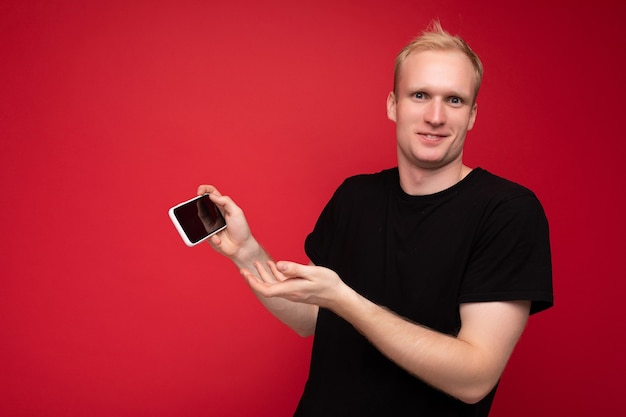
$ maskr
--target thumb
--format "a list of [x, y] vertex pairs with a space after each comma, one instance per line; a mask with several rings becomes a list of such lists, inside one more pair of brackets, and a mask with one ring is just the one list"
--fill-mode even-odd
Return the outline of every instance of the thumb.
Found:
[[297, 277], [301, 277], [305, 271], [302, 269], [306, 266], [293, 262], [287, 261], [280, 261], [276, 263], [277, 268], [285, 277], [290, 278]]

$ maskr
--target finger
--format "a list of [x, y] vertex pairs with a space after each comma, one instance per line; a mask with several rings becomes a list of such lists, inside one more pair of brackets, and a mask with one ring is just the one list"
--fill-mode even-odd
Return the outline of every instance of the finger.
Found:
[[[270, 272], [259, 262], [255, 260], [254, 265], [258, 273], [261, 280], [266, 283], [274, 283], [281, 281], [274, 275], [274, 271], [270, 268]], [[271, 261], [268, 261], [269, 265]]]
[[217, 189], [213, 186], [211, 185], [207, 185], [203, 184], [198, 187], [197, 191], [197, 195], [212, 194], [221, 195]]
[[221, 243], [220, 233], [217, 234], [213, 235], [209, 238], [209, 243], [215, 247], [219, 247]]
[[216, 204], [221, 213], [226, 216], [231, 215], [238, 215], [243, 212], [241, 209], [230, 197], [219, 194], [216, 189], [216, 191], [209, 194], [209, 198], [212, 202]]
[[209, 193], [209, 199], [215, 203], [218, 207], [224, 207], [228, 204], [232, 207], [236, 207], [236, 206], [231, 198], [226, 196], [223, 196], [217, 192], [213, 192], [215, 193]]
[[286, 280], [287, 278], [283, 273], [278, 270], [276, 263], [268, 259], [267, 263], [272, 273], [277, 281], [281, 282]]
[[262, 291], [266, 288], [266, 284], [260, 281], [258, 277], [250, 271], [244, 268], [239, 271], [249, 286], [257, 291]]
[[277, 282], [265, 282], [256, 275], [246, 269], [242, 269], [240, 272], [252, 290], [261, 295], [267, 298], [271, 298], [276, 296], [280, 296], [280, 288], [281, 284]]
[[307, 275], [308, 270], [308, 266], [293, 262], [287, 261], [280, 261], [275, 264], [277, 269], [285, 278], [292, 278], [296, 277], [305, 278]]

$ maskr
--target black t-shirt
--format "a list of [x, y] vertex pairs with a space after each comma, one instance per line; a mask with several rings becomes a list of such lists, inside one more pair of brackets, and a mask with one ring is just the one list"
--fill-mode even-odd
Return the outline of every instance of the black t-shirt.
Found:
[[[409, 196], [400, 188], [397, 167], [377, 174], [361, 175], [347, 179], [338, 189], [323, 211], [312, 233], [306, 238], [305, 249], [313, 263], [333, 269], [347, 285], [370, 300], [412, 321], [447, 334], [456, 335], [460, 329], [460, 303], [520, 300], [532, 300], [531, 314], [552, 306], [551, 262], [547, 220], [540, 202], [530, 190], [477, 168], [455, 186], [435, 194], [424, 196]], [[348, 323], [328, 310], [320, 309], [316, 329], [308, 382], [295, 415], [325, 417], [422, 415], [427, 416], [487, 416], [495, 391], [476, 405], [465, 404], [425, 384], [387, 359]]]

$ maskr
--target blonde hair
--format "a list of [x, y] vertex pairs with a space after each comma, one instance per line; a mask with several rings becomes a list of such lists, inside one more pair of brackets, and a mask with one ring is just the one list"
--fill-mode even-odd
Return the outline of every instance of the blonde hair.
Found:
[[431, 51], [437, 51], [456, 50], [462, 52], [470, 61], [474, 69], [475, 80], [474, 97], [474, 101], [476, 100], [480, 87], [483, 75], [483, 66], [478, 56], [460, 36], [456, 35], [452, 35], [444, 30], [437, 19], [430, 24], [428, 29], [405, 46], [396, 57], [394, 67], [394, 82], [393, 91], [397, 94], [396, 90], [400, 71], [402, 65], [410, 54], [414, 52]]

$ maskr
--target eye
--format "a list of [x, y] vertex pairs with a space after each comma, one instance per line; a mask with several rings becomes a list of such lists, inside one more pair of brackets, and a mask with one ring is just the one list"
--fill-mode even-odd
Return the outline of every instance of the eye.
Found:
[[421, 92], [416, 92], [412, 94], [415, 99], [422, 100], [426, 98], [426, 97], [425, 93]]
[[460, 97], [456, 96], [452, 96], [448, 98], [448, 102], [454, 107], [461, 107], [465, 104], [465, 100], [464, 100]]

